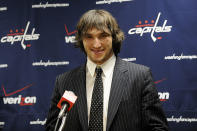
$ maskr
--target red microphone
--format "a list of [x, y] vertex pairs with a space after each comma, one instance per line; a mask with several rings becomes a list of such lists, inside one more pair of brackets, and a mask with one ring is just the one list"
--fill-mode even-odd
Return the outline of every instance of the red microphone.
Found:
[[57, 105], [58, 108], [61, 109], [61, 110], [58, 117], [60, 118], [63, 117], [66, 113], [66, 112], [70, 111], [75, 102], [77, 98], [77, 96], [71, 91], [65, 91], [63, 95]]
[[75, 96], [75, 94], [71, 91], [65, 91], [63, 95], [57, 105], [57, 106], [60, 110], [56, 123], [54, 131], [58, 130], [57, 129], [57, 128], [60, 118], [62, 118], [61, 126], [60, 127], [59, 131], [61, 131], [63, 128], [65, 124], [67, 113], [69, 111], [70, 111], [75, 102], [77, 98], [77, 96]]

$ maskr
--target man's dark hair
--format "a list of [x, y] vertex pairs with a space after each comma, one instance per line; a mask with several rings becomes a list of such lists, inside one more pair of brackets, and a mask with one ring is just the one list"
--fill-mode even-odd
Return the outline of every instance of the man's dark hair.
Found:
[[99, 30], [104, 31], [105, 31], [107, 27], [111, 33], [112, 37], [112, 46], [114, 54], [117, 56], [117, 55], [120, 51], [121, 46], [122, 42], [124, 39], [124, 34], [119, 27], [115, 18], [108, 12], [104, 10], [90, 10], [83, 14], [79, 21], [77, 25], [76, 42], [75, 47], [79, 47], [86, 55], [86, 52], [85, 52], [82, 39], [85, 34], [86, 34], [89, 29], [91, 29], [95, 28]]

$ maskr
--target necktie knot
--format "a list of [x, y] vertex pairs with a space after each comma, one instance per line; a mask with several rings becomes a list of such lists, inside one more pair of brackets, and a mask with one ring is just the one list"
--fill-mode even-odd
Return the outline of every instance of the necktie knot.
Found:
[[101, 76], [102, 72], [103, 72], [101, 67], [96, 67], [95, 71], [97, 76]]

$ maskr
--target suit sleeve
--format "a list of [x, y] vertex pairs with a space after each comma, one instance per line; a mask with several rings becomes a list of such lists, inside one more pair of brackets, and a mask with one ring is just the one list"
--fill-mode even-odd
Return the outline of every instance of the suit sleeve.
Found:
[[144, 86], [142, 90], [142, 112], [143, 120], [145, 120], [143, 124], [145, 129], [143, 130], [150, 131], [168, 131], [168, 124], [164, 113], [162, 109], [162, 107], [160, 101], [158, 97], [158, 93], [155, 86], [152, 77], [152, 75], [149, 68], [147, 72], [146, 70], [144, 77], [145, 75], [144, 82]]
[[49, 110], [46, 123], [46, 131], [52, 131], [54, 130], [57, 119], [57, 117], [59, 113], [60, 109], [58, 107], [57, 109], [57, 104], [59, 101], [61, 97], [61, 94], [59, 92], [58, 87], [59, 89], [59, 85], [58, 76], [56, 79], [55, 86], [52, 96]]

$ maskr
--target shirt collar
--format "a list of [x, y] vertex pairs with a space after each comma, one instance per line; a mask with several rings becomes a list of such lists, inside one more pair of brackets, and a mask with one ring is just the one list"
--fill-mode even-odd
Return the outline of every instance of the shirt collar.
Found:
[[[108, 77], [110, 75], [114, 68], [116, 59], [115, 55], [113, 54], [106, 62], [101, 65], [98, 65], [102, 68], [104, 76], [104, 77]], [[95, 75], [95, 68], [98, 66], [87, 57], [87, 67], [88, 71], [92, 77]]]

